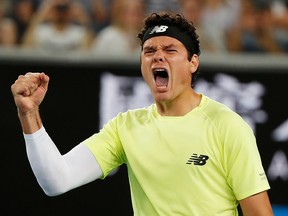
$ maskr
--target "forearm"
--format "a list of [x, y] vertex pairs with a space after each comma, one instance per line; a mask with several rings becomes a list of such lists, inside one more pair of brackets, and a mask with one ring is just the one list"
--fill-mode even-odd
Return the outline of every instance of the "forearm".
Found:
[[39, 107], [44, 98], [48, 88], [49, 78], [45, 73], [26, 73], [24, 76], [20, 75], [11, 88], [18, 111], [18, 115], [24, 135], [28, 159], [39, 184], [47, 195], [51, 196], [60, 194], [79, 186], [85, 184], [102, 176], [102, 172], [96, 160], [91, 152], [84, 144], [80, 144], [64, 155], [60, 153], [56, 146], [43, 127], [39, 111]]
[[27, 113], [22, 113], [19, 111], [18, 110], [18, 115], [22, 128], [24, 134], [30, 134], [34, 133], [39, 130], [42, 126], [42, 122], [39, 111], [38, 109], [31, 111]]
[[57, 178], [57, 172], [56, 167], [59, 162], [59, 158], [61, 161], [61, 155], [56, 147], [53, 142], [47, 134], [43, 126], [41, 129], [32, 134], [24, 134], [25, 141], [27, 154], [31, 167], [36, 178], [39, 184], [46, 194], [51, 196], [56, 194], [58, 190], [56, 185], [58, 181]]
[[59, 195], [79, 186], [90, 182], [102, 176], [102, 172], [96, 160], [87, 147], [82, 144], [80, 144], [64, 155], [60, 153], [56, 146], [43, 127], [39, 130], [32, 134], [24, 134], [25, 141], [26, 145], [27, 155], [34, 174], [39, 184], [45, 193], [50, 196]]

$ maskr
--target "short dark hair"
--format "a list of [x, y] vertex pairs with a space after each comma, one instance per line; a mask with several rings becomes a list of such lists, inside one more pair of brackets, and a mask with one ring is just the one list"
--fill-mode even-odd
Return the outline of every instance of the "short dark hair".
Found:
[[[139, 32], [137, 36], [140, 40], [140, 44], [142, 48], [143, 46], [144, 41], [143, 43], [144, 36], [147, 30], [154, 26], [158, 26], [162, 25], [173, 26], [178, 28], [183, 32], [187, 32], [188, 35], [191, 36], [192, 44], [193, 47], [189, 48], [186, 47], [188, 54], [188, 60], [190, 61], [193, 55], [196, 54], [199, 56], [201, 52], [200, 51], [200, 46], [199, 37], [197, 33], [196, 34], [196, 29], [193, 23], [189, 21], [183, 16], [179, 14], [170, 13], [166, 12], [161, 12], [159, 13], [153, 13], [144, 19], [144, 25], [140, 32]], [[199, 66], [197, 70], [194, 74], [193, 73], [191, 84], [192, 87], [198, 75], [199, 71]]]

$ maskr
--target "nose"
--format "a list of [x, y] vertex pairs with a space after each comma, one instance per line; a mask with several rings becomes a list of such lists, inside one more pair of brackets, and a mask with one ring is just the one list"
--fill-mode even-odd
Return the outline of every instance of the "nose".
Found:
[[160, 62], [164, 62], [164, 58], [165, 59], [162, 51], [161, 50], [157, 50], [154, 54], [153, 62], [156, 63]]

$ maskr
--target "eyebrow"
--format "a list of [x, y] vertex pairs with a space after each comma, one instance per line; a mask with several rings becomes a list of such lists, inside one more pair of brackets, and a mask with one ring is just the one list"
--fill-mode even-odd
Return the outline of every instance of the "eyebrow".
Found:
[[[168, 45], [164, 45], [160, 47], [164, 50], [166, 50], [171, 48], [175, 48], [178, 47], [174, 44], [170, 44]], [[158, 47], [151, 45], [153, 46], [146, 46], [142, 49], [145, 50], [156, 50], [157, 48]]]

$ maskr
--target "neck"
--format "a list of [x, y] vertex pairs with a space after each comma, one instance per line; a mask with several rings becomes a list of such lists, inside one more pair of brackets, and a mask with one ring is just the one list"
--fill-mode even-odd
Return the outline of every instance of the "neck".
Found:
[[175, 99], [172, 101], [163, 101], [165, 102], [159, 101], [161, 102], [157, 101], [156, 104], [158, 113], [162, 116], [184, 116], [195, 108], [199, 106], [201, 99], [201, 95], [193, 91], [193, 93], [188, 95], [187, 97], [179, 99]]

